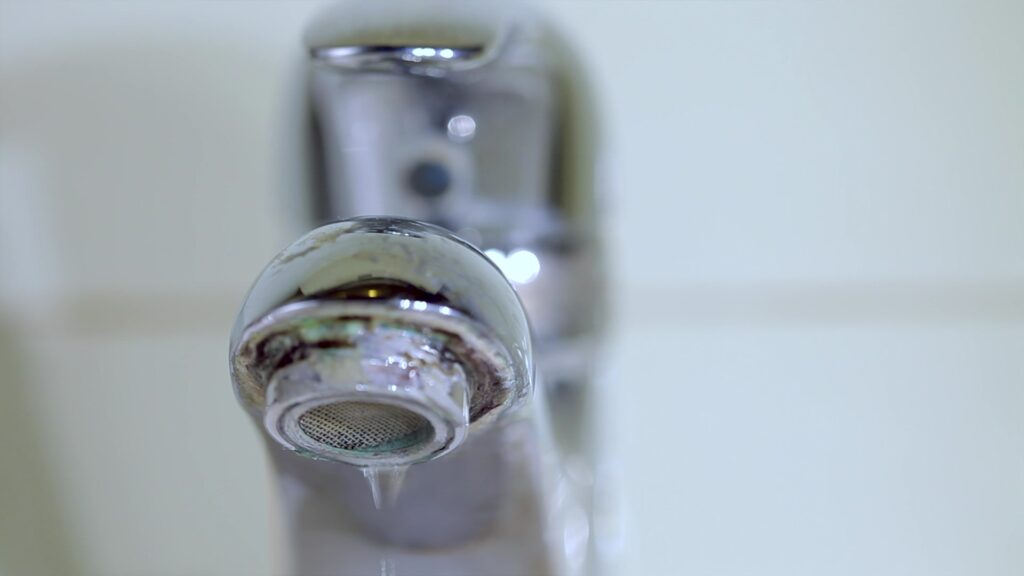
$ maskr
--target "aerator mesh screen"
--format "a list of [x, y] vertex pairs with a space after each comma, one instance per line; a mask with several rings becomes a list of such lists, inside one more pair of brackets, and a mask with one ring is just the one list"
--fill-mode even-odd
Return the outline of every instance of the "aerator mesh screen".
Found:
[[319, 406], [302, 414], [298, 419], [299, 428], [309, 439], [334, 449], [358, 452], [389, 452], [409, 448], [430, 439], [431, 427], [429, 421], [414, 412], [398, 407], [385, 404], [362, 402], [344, 401]]

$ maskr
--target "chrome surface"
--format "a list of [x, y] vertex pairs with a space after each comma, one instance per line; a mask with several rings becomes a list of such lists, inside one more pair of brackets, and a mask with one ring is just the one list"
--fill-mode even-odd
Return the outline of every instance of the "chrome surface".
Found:
[[[436, 458], [458, 447], [469, 430], [486, 427], [524, 400], [532, 388], [533, 373], [528, 325], [514, 290], [487, 257], [441, 228], [408, 220], [363, 217], [323, 226], [305, 235], [275, 258], [259, 277], [244, 301], [231, 342], [232, 374], [238, 396], [251, 413], [262, 419], [269, 435], [284, 448], [306, 455], [361, 466], [406, 465]], [[299, 425], [303, 415], [322, 406], [341, 402], [355, 402], [406, 411], [423, 419], [430, 427], [423, 441], [399, 448], [392, 444], [379, 451], [341, 449], [313, 441]], [[356, 431], [367, 438], [371, 430]]]
[[[376, 565], [366, 555], [383, 554], [382, 569], [396, 562], [397, 574], [485, 574], [499, 565], [502, 574], [594, 574], [589, 535], [592, 488], [580, 471], [593, 465], [588, 443], [590, 386], [603, 315], [603, 289], [592, 173], [595, 135], [582, 70], [557, 33], [530, 13], [474, 4], [441, 4], [433, 13], [418, 3], [361, 20], [355, 3], [328, 13], [313, 26], [302, 94], [295, 100], [298, 134], [290, 148], [297, 158], [294, 179], [308, 190], [304, 229], [343, 219], [377, 215], [377, 226], [438, 226], [413, 235], [426, 242], [454, 233], [466, 243], [445, 248], [465, 256], [457, 265], [437, 266], [435, 254], [401, 261], [379, 245], [366, 248], [367, 259], [343, 249], [326, 258], [322, 241], [299, 241], [262, 274], [241, 312], [233, 340], [235, 378], [242, 402], [266, 428], [281, 491], [294, 573], [364, 573]], [[488, 396], [465, 357], [443, 378], [452, 410], [393, 395], [390, 383], [413, 376], [396, 370], [367, 385], [368, 366], [387, 363], [370, 342], [339, 362], [360, 368], [338, 371], [346, 376], [323, 378], [318, 351], [289, 365], [252, 369], [253, 351], [262, 349], [263, 333], [291, 306], [300, 306], [299, 319], [355, 317], [358, 306], [371, 306], [373, 315], [415, 314], [404, 318], [409, 350], [439, 331], [463, 335], [466, 349], [489, 352], [512, 368], [510, 395]], [[412, 464], [393, 507], [377, 510], [357, 469], [377, 462], [349, 448], [337, 449], [311, 442], [300, 426], [304, 413], [339, 402], [369, 402], [383, 415], [396, 408], [423, 419], [432, 429], [379, 460], [388, 464]], [[370, 278], [406, 282], [420, 295], [384, 301], [314, 299], [288, 303], [303, 282], [273, 269], [294, 264], [295, 255], [324, 261], [297, 274], [306, 277], [352, 268], [345, 281]], [[379, 256], [385, 262], [368, 274], [359, 268]], [[534, 361], [537, 366], [537, 395], [529, 396]], [[502, 373], [497, 359], [483, 373]], [[323, 428], [335, 431], [347, 423], [327, 423]], [[330, 279], [331, 290], [346, 283]], [[416, 240], [401, 249], [418, 250]], [[502, 287], [487, 279], [501, 276]]]
[[366, 71], [402, 71], [430, 76], [438, 76], [454, 70], [462, 70], [483, 64], [484, 49], [479, 47], [417, 46], [338, 46], [315, 48], [310, 48], [310, 54], [313, 59], [339, 68]]

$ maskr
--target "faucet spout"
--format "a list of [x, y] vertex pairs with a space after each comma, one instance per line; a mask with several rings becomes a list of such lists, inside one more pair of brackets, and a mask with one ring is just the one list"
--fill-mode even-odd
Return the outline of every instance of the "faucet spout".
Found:
[[[421, 2], [345, 3], [318, 18], [308, 34], [301, 102], [309, 123], [296, 122], [292, 168], [308, 186], [306, 234], [276, 257], [257, 279], [240, 310], [231, 341], [231, 371], [237, 397], [264, 434], [280, 487], [292, 559], [288, 571], [303, 574], [331, 572], [374, 573], [379, 551], [401, 572], [404, 560], [415, 565], [412, 574], [482, 575], [501, 564], [503, 573], [579, 575], [587, 543], [579, 528], [580, 507], [588, 505], [585, 486], [577, 497], [569, 479], [550, 480], [552, 456], [586, 462], [586, 407], [602, 290], [591, 173], [592, 125], [579, 67], [554, 30], [528, 13], [496, 4]], [[560, 507], [571, 507], [572, 528], [559, 529]], [[546, 422], [548, 407], [568, 416], [554, 426]], [[571, 563], [554, 559], [552, 549], [574, 550]], [[566, 543], [551, 543], [552, 535], [564, 534]]]
[[438, 227], [395, 219], [359, 218], [322, 227], [306, 235], [278, 256], [259, 277], [243, 304], [231, 346], [233, 380], [243, 404], [261, 419], [269, 436], [287, 450], [311, 457], [373, 468], [404, 466], [434, 459], [460, 446], [470, 429], [484, 428], [525, 399], [534, 384], [528, 324], [515, 292], [498, 269], [480, 252]]
[[[470, 435], [480, 435], [524, 402], [534, 386], [529, 324], [514, 289], [487, 256], [439, 227], [407, 220], [388, 218], [357, 218], [318, 228], [300, 239], [274, 259], [255, 282], [243, 304], [231, 342], [231, 369], [236, 392], [245, 409], [260, 423], [273, 446], [298, 456], [359, 467], [370, 481], [375, 504], [391, 503], [406, 466], [434, 460], [460, 447]], [[390, 498], [382, 498], [382, 486], [391, 478], [395, 487]], [[279, 462], [290, 466], [294, 459], [281, 457]]]

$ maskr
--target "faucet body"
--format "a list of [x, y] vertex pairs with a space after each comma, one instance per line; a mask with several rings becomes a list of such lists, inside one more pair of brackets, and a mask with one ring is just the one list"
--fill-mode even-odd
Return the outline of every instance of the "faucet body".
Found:
[[[596, 129], [589, 90], [581, 64], [559, 33], [532, 12], [502, 3], [450, 2], [385, 2], [363, 12], [353, 3], [340, 5], [314, 21], [307, 36], [308, 55], [302, 103], [308, 105], [306, 131], [297, 138], [304, 159], [296, 163], [305, 173], [312, 198], [306, 220], [317, 225], [355, 216], [397, 216], [436, 224], [452, 231], [500, 261], [528, 309], [535, 338], [544, 342], [598, 332], [603, 287], [597, 234], [594, 171]], [[502, 259], [516, 252], [533, 254], [508, 261]]]
[[[579, 474], [563, 474], [562, 465], [589, 466], [587, 406], [603, 296], [594, 210], [592, 124], [580, 67], [554, 31], [528, 13], [496, 6], [393, 4], [368, 8], [352, 3], [325, 12], [309, 30], [305, 63], [294, 182], [304, 182], [305, 228], [354, 217], [376, 216], [320, 228], [281, 254], [261, 276], [248, 297], [232, 338], [233, 377], [242, 402], [264, 427], [282, 501], [286, 573], [587, 574], [589, 524], [580, 527], [580, 510], [589, 510], [589, 487]], [[348, 414], [347, 406], [369, 406], [367, 398], [381, 401], [388, 411], [361, 412], [398, 430], [383, 449], [363, 450], [364, 431], [341, 431], [328, 420], [311, 420], [319, 414]], [[397, 464], [410, 466], [395, 501], [382, 507], [366, 487], [365, 468]], [[310, 334], [310, 319], [330, 321], [328, 332], [359, 333], [354, 349], [322, 351], [330, 338]], [[402, 373], [393, 360], [424, 350], [438, 351]], [[388, 390], [412, 378], [417, 396], [397, 397]], [[276, 349], [288, 350], [261, 364], [254, 359]], [[399, 339], [382, 327], [403, 326]], [[345, 449], [319, 446], [339, 439]]]

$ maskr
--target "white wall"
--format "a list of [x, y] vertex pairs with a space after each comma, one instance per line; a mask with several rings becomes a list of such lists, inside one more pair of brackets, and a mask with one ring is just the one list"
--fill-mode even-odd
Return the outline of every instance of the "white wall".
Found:
[[[1024, 573], [1024, 93], [1024, 5], [1015, 3], [591, 1], [544, 3], [590, 59], [607, 126], [604, 173], [616, 319], [604, 392], [608, 437], [623, 496], [606, 500], [624, 519], [623, 574], [885, 574], [1016, 575]], [[240, 296], [267, 258], [287, 240], [277, 202], [275, 125], [289, 62], [304, 22], [320, 3], [272, 1], [0, 2], [0, 570], [0, 574], [269, 574], [271, 527], [264, 462], [255, 431], [235, 405], [226, 374], [226, 336]]]

